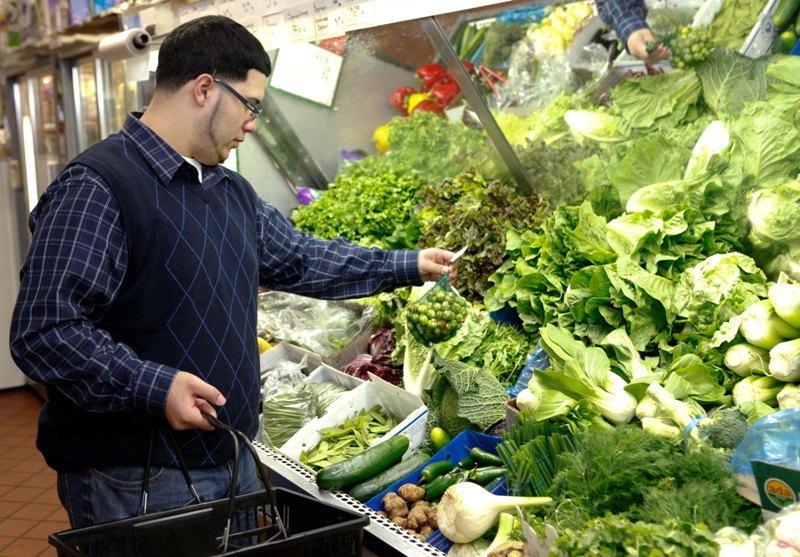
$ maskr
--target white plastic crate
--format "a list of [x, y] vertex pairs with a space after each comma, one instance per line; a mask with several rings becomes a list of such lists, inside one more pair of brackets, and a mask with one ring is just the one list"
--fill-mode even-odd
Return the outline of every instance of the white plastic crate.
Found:
[[370, 374], [370, 380], [363, 383], [331, 404], [323, 416], [310, 421], [280, 448], [280, 452], [290, 458], [299, 461], [300, 453], [314, 448], [322, 440], [321, 429], [339, 425], [362, 410], [379, 405], [386, 411], [402, 419], [401, 423], [373, 443], [373, 445], [402, 433], [409, 437], [410, 443], [406, 456], [424, 443], [428, 410], [419, 397]]

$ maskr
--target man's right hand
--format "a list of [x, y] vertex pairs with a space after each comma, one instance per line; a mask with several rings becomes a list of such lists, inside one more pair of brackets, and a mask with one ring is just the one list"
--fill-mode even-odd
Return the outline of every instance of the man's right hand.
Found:
[[220, 406], [226, 402], [220, 391], [193, 374], [179, 370], [174, 379], [167, 395], [165, 411], [166, 418], [171, 427], [176, 430], [198, 429], [212, 430], [214, 429], [202, 415], [201, 411], [217, 416], [213, 405]]
[[627, 50], [633, 56], [649, 64], [654, 64], [661, 61], [671, 58], [671, 52], [668, 47], [660, 44], [650, 53], [647, 49], [648, 43], [655, 43], [656, 39], [652, 31], [648, 28], [643, 28], [637, 30], [630, 34], [627, 41]]

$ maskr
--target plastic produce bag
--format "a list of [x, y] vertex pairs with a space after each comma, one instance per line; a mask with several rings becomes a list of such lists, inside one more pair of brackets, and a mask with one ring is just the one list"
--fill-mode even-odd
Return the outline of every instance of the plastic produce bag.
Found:
[[316, 416], [317, 408], [317, 397], [306, 381], [306, 377], [301, 370], [305, 363], [305, 358], [301, 363], [282, 362], [267, 374], [262, 387], [263, 399], [263, 431], [265, 444], [275, 447], [280, 447], [284, 444], [309, 421]]
[[735, 450], [730, 462], [730, 468], [739, 474], [753, 476], [751, 460], [760, 460], [779, 465], [800, 469], [800, 442], [800, 409], [788, 409], [775, 412], [762, 418], [750, 426], [744, 438]]
[[515, 384], [511, 387], [507, 388], [507, 391], [512, 398], [516, 397], [522, 390], [528, 388], [528, 384], [533, 374], [534, 370], [544, 370], [550, 368], [550, 361], [549, 356], [540, 345], [537, 344], [522, 370]]
[[259, 295], [258, 314], [259, 328], [263, 327], [276, 338], [304, 347], [311, 351], [324, 357], [331, 357], [350, 344], [363, 332], [373, 327], [373, 308], [323, 300], [319, 300], [283, 292], [272, 291]]
[[717, 532], [716, 540], [720, 545], [720, 557], [800, 557], [800, 504], [796, 503], [787, 507], [775, 516], [760, 526], [749, 535], [735, 528], [724, 528]]
[[316, 404], [316, 413], [317, 417], [321, 417], [325, 412], [329, 406], [343, 394], [348, 390], [344, 387], [333, 383], [327, 382], [315, 383], [310, 381], [309, 385], [315, 396]]
[[463, 324], [466, 317], [467, 303], [452, 287], [449, 280], [449, 272], [442, 277], [416, 301], [408, 305], [406, 309], [406, 316], [409, 329], [420, 342], [427, 345], [445, 341], [453, 337]]

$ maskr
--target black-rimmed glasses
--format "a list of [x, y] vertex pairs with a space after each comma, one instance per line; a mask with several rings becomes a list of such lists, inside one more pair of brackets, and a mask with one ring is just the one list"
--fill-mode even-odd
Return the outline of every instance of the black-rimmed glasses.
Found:
[[250, 112], [250, 121], [254, 121], [259, 116], [262, 111], [262, 107], [257, 107], [249, 101], [231, 86], [223, 80], [215, 77], [212, 77], [213, 81], [221, 85], [225, 88], [247, 107]]

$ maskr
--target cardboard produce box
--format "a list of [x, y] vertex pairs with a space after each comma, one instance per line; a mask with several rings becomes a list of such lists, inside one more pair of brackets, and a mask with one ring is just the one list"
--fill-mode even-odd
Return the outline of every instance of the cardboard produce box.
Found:
[[321, 429], [339, 425], [362, 410], [379, 405], [386, 411], [394, 415], [402, 420], [398, 425], [373, 443], [373, 445], [400, 434], [404, 434], [410, 438], [410, 445], [405, 457], [424, 443], [428, 410], [419, 397], [370, 374], [370, 381], [364, 382], [332, 403], [323, 416], [310, 421], [280, 448], [281, 453], [299, 462], [301, 452], [313, 449], [322, 440]]
[[309, 373], [319, 367], [323, 362], [320, 356], [302, 348], [285, 342], [280, 342], [260, 355], [260, 369], [263, 381], [265, 373], [274, 368], [281, 362], [286, 361], [298, 363], [306, 359], [306, 365], [303, 371]]

